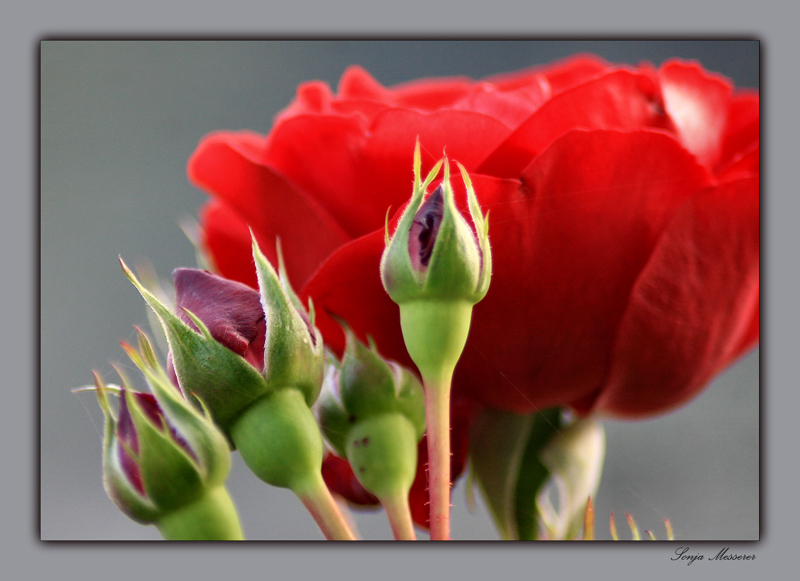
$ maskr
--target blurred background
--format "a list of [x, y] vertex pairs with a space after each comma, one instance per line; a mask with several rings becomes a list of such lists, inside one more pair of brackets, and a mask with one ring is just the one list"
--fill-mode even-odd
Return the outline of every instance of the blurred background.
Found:
[[[476, 78], [545, 63], [579, 52], [592, 52], [612, 62], [635, 64], [645, 60], [658, 65], [668, 58], [697, 59], [706, 69], [728, 76], [739, 87], [759, 88], [759, 43], [753, 40], [605, 41], [368, 41], [104, 41], [48, 40], [41, 45], [41, 538], [47, 540], [159, 540], [157, 530], [130, 522], [104, 494], [101, 477], [102, 414], [92, 393], [72, 394], [70, 389], [91, 383], [91, 369], [116, 382], [111, 362], [126, 360], [118, 341], [135, 341], [134, 325], [148, 327], [144, 302], [119, 269], [118, 254], [131, 264], [146, 258], [164, 279], [176, 266], [195, 266], [194, 250], [177, 224], [180, 218], [194, 215], [206, 197], [187, 182], [184, 165], [203, 135], [212, 131], [249, 129], [268, 134], [274, 115], [289, 103], [299, 82], [320, 78], [335, 88], [341, 73], [351, 64], [363, 65], [384, 86], [430, 76], [464, 75]], [[623, 514], [632, 513], [641, 527], [664, 539], [663, 518], [671, 519], [679, 540], [753, 540], [759, 538], [759, 358], [757, 349], [716, 379], [696, 400], [673, 413], [644, 422], [607, 422], [607, 461], [596, 503], [597, 537], [608, 538], [607, 517], [614, 510], [622, 538], [628, 538]], [[251, 475], [236, 455], [228, 488], [238, 505], [247, 539], [322, 539], [314, 523], [290, 491], [268, 487]], [[468, 506], [463, 478], [453, 493], [453, 539], [490, 540], [498, 538], [483, 502]], [[364, 539], [390, 539], [392, 535], [381, 512], [355, 512], [354, 517]]]

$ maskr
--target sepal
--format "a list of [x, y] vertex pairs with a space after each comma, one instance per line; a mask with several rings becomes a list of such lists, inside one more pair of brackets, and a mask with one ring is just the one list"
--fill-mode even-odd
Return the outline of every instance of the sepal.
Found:
[[173, 363], [180, 387], [188, 399], [194, 399], [198, 406], [200, 399], [210, 412], [214, 421], [228, 434], [231, 424], [242, 411], [260, 397], [270, 392], [270, 388], [259, 371], [239, 355], [215, 340], [206, 325], [192, 313], [185, 311], [187, 315], [197, 327], [198, 331], [193, 329], [143, 286], [124, 262], [120, 259], [123, 271], [158, 317], [166, 333]]
[[303, 394], [308, 406], [312, 406], [319, 395], [324, 372], [324, 349], [322, 335], [313, 323], [313, 310], [311, 316], [306, 314], [299, 299], [289, 284], [281, 259], [281, 277], [275, 270], [263, 254], [253, 236], [253, 252], [262, 304], [266, 318], [265, 365], [264, 376], [269, 389], [278, 389], [289, 386], [299, 390]]

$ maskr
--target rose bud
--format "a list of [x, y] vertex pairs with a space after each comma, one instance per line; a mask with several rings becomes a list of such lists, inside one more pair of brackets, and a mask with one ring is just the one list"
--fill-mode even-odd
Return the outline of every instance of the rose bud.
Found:
[[461, 354], [468, 334], [472, 307], [486, 295], [491, 277], [491, 254], [488, 238], [488, 225], [480, 210], [471, 181], [465, 170], [460, 166], [467, 192], [470, 214], [477, 230], [472, 229], [456, 207], [449, 177], [449, 166], [445, 157], [443, 182], [427, 199], [423, 199], [427, 187], [436, 175], [442, 162], [436, 165], [423, 184], [420, 174], [420, 146], [417, 142], [414, 157], [415, 185], [413, 195], [400, 220], [394, 235], [389, 239], [381, 261], [381, 275], [384, 287], [389, 295], [400, 307], [403, 335], [409, 354], [424, 376], [438, 374], [443, 368], [451, 373]]
[[284, 276], [279, 277], [253, 240], [253, 254], [257, 269], [260, 292], [205, 271], [182, 269], [175, 270], [176, 306], [183, 311], [177, 316], [141, 285], [123, 263], [123, 269], [159, 318], [167, 336], [176, 377], [182, 391], [207, 409], [251, 470], [267, 484], [291, 489], [306, 505], [329, 538], [353, 538], [344, 526], [320, 474], [323, 451], [322, 439], [310, 407], [317, 399], [322, 381], [324, 358], [322, 338], [306, 314]]
[[121, 371], [122, 387], [118, 390], [120, 401], [117, 417], [113, 413], [107, 396], [110, 389], [95, 372], [95, 386], [98, 399], [106, 419], [103, 462], [105, 487], [109, 496], [126, 515], [141, 524], [154, 524], [166, 540], [242, 540], [242, 532], [234, 506], [223, 484], [230, 470], [230, 455], [225, 437], [209, 418], [186, 402], [170, 383], [165, 372], [157, 362], [148, 339], [139, 331], [140, 355], [129, 345], [122, 344], [133, 362], [143, 371], [153, 393], [140, 393], [125, 387], [130, 384]]
[[[414, 187], [411, 200], [402, 215], [394, 235], [389, 240], [387, 224], [386, 247], [381, 260], [381, 279], [385, 289], [393, 301], [399, 305], [401, 329], [408, 353], [420, 371], [425, 385], [431, 500], [431, 539], [440, 540], [449, 538], [449, 510], [450, 476], [449, 470], [450, 390], [452, 376], [468, 337], [473, 306], [486, 295], [491, 278], [492, 264], [488, 236], [488, 224], [479, 207], [471, 181], [465, 169], [459, 164], [467, 193], [469, 213], [476, 229], [471, 228], [455, 205], [447, 158], [435, 166], [422, 183], [420, 146], [417, 140], [414, 155]], [[425, 190], [438, 173], [440, 164], [444, 164], [444, 178], [439, 188], [424, 201]]]
[[346, 328], [347, 346], [341, 364], [330, 358], [322, 393], [317, 406], [320, 427], [337, 454], [348, 460], [358, 481], [380, 500], [386, 510], [396, 539], [414, 540], [412, 520], [408, 502], [409, 492], [417, 471], [417, 445], [425, 431], [424, 391], [418, 379], [408, 370], [391, 361], [384, 360], [373, 346], [368, 348], [360, 342], [350, 330]]

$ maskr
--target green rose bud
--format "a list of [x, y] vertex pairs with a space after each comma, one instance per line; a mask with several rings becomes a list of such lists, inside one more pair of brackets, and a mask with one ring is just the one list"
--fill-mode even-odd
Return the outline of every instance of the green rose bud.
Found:
[[[123, 346], [133, 362], [143, 371], [152, 393], [141, 393], [130, 389], [130, 383], [121, 371], [122, 387], [118, 389], [107, 387], [100, 376], [95, 373], [95, 389], [106, 420], [104, 444], [104, 481], [108, 495], [127, 516], [143, 524], [155, 524], [168, 540], [241, 540], [242, 535], [235, 509], [223, 485], [230, 469], [230, 455], [225, 437], [208, 417], [186, 402], [181, 395], [170, 383], [165, 372], [158, 363], [148, 339], [140, 331], [139, 336], [140, 354], [127, 344]], [[119, 394], [120, 402], [118, 414], [112, 412], [108, 393], [113, 390]]]
[[[381, 275], [384, 287], [389, 295], [400, 307], [402, 331], [409, 353], [423, 375], [437, 373], [443, 367], [453, 369], [460, 356], [468, 334], [472, 307], [487, 294], [491, 277], [492, 263], [488, 237], [488, 223], [480, 210], [471, 180], [463, 166], [459, 165], [467, 192], [469, 212], [475, 228], [471, 227], [456, 207], [450, 179], [449, 163], [446, 158], [436, 165], [423, 182], [421, 178], [420, 146], [417, 142], [414, 157], [414, 188], [412, 196], [391, 239], [387, 236], [387, 245], [381, 261]], [[444, 181], [426, 200], [425, 192], [444, 164]]]
[[369, 349], [359, 341], [350, 330], [346, 328], [347, 346], [340, 365], [331, 357], [317, 410], [321, 429], [338, 454], [348, 460], [359, 482], [379, 499], [386, 509], [396, 536], [400, 538], [413, 538], [413, 528], [408, 507], [408, 495], [417, 471], [417, 446], [425, 431], [424, 393], [420, 382], [410, 371], [393, 362], [384, 360], [373, 345]]

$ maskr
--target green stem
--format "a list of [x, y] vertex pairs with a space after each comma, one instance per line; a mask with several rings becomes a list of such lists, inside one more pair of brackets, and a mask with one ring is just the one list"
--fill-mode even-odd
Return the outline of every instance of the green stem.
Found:
[[450, 532], [450, 490], [451, 486], [450, 463], [451, 452], [450, 443], [450, 392], [452, 372], [444, 372], [433, 379], [423, 376], [425, 391], [428, 459], [428, 474], [431, 540], [449, 540]]
[[327, 540], [356, 540], [356, 539], [329, 490], [320, 476], [310, 481], [306, 481], [303, 488], [294, 491], [297, 496], [312, 516]]
[[408, 500], [408, 490], [407, 492], [379, 498], [386, 512], [395, 540], [416, 540], [414, 528]]
[[233, 540], [243, 540], [243, 534], [233, 502], [224, 486], [219, 486], [209, 490], [202, 496], [192, 503], [171, 512], [160, 519], [156, 525], [163, 537], [167, 540], [203, 540], [210, 541]]

